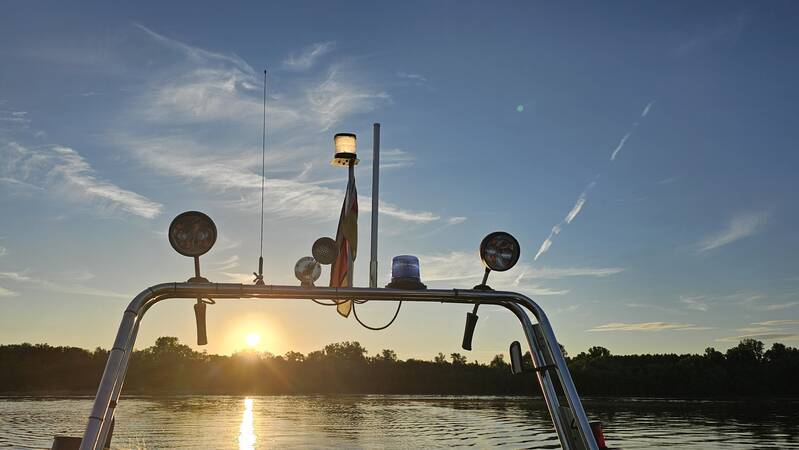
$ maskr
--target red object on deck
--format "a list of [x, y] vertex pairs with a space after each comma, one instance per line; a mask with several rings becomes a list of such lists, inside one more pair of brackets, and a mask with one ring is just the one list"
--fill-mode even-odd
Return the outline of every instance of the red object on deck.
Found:
[[603, 430], [601, 421], [593, 421], [589, 423], [596, 442], [599, 449], [607, 449]]

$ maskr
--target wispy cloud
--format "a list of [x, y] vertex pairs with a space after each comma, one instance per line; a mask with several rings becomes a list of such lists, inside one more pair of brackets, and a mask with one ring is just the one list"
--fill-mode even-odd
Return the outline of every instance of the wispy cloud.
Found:
[[767, 311], [777, 311], [792, 308], [799, 305], [799, 301], [793, 301], [791, 302], [783, 303], [779, 304], [775, 304], [763, 305], [763, 309]]
[[[484, 269], [478, 257], [474, 252], [457, 251], [441, 254], [419, 255], [423, 281], [428, 284], [445, 284], [450, 285], [454, 282], [462, 283], [463, 286], [471, 287], [480, 283]], [[541, 296], [562, 295], [570, 291], [563, 289], [555, 289], [544, 287], [536, 283], [526, 282], [520, 285], [514, 285], [516, 267], [512, 271], [495, 273], [490, 280], [491, 286], [496, 289], [502, 289], [519, 290], [528, 294]]]
[[149, 36], [164, 46], [180, 53], [196, 62], [210, 61], [217, 61], [231, 64], [245, 72], [254, 73], [250, 65], [237, 56], [210, 51], [200, 48], [188, 45], [180, 41], [169, 38], [154, 31], [139, 23], [133, 23], [133, 25], [143, 31]]
[[776, 320], [771, 320], [758, 322], [754, 322], [753, 325], [764, 326], [770, 327], [773, 326], [799, 326], [799, 320], [795, 319], [774, 319]]
[[371, 91], [350, 82], [341, 77], [339, 68], [334, 68], [329, 71], [326, 79], [306, 92], [310, 110], [315, 112], [322, 126], [322, 131], [328, 130], [343, 117], [356, 113], [367, 112], [373, 110], [377, 101], [387, 101], [391, 99], [388, 93]]
[[547, 267], [538, 267], [534, 268], [525, 268], [522, 272], [522, 276], [534, 279], [560, 279], [570, 277], [606, 277], [622, 273], [625, 269], [618, 267], [583, 267], [569, 268]]
[[763, 229], [768, 221], [769, 215], [765, 212], [750, 212], [740, 214], [732, 218], [727, 226], [722, 230], [708, 236], [697, 245], [699, 253], [703, 253], [729, 244], [755, 234]]
[[777, 319], [751, 323], [751, 324], [736, 330], [745, 334], [734, 336], [730, 336], [717, 339], [717, 341], [724, 342], [737, 342], [744, 339], [755, 339], [763, 341], [788, 340], [799, 339], [799, 320], [793, 319]]
[[100, 297], [130, 299], [130, 295], [120, 293], [103, 289], [94, 288], [80, 284], [65, 282], [56, 282], [28, 275], [24, 272], [6, 271], [8, 272], [0, 272], [0, 279], [6, 280], [35, 289], [59, 293]]
[[[764, 294], [757, 292], [744, 291], [721, 295], [679, 295], [678, 302], [686, 309], [697, 311], [707, 311], [714, 307], [723, 306], [745, 306], [750, 307], [755, 304], [762, 303], [762, 300], [768, 298]], [[757, 309], [763, 309], [760, 305]]]
[[289, 55], [283, 63], [284, 67], [295, 70], [306, 70], [312, 67], [318, 59], [332, 50], [334, 46], [334, 42], [321, 42], [319, 43], [314, 43], [296, 54]]
[[696, 331], [711, 330], [715, 328], [693, 325], [694, 324], [659, 322], [643, 322], [633, 323], [615, 322], [596, 326], [585, 331], [594, 332], [627, 331], [662, 331], [666, 330], [681, 331]]
[[679, 302], [685, 305], [686, 308], [699, 311], [707, 311], [709, 307], [708, 303], [709, 303], [707, 296], [679, 296]]
[[397, 77], [416, 81], [423, 82], [427, 82], [427, 78], [419, 74], [403, 72], [397, 72]]
[[[568, 293], [568, 289], [556, 289], [544, 287], [540, 284], [540, 280], [554, 280], [575, 277], [604, 277], [621, 273], [624, 269], [615, 267], [605, 268], [598, 268], [586, 267], [580, 268], [534, 267], [521, 261], [515, 268], [507, 272], [500, 272], [492, 274], [490, 281], [491, 286], [497, 289], [519, 290], [536, 295], [562, 295]], [[424, 255], [419, 256], [422, 269], [423, 280], [427, 283], [459, 281], [470, 287], [480, 282], [484, 269], [478, 257], [474, 252], [458, 251], [449, 253]]]
[[239, 266], [239, 255], [233, 255], [221, 261], [213, 261], [213, 260], [209, 262], [210, 270], [218, 272], [226, 272], [234, 269]]
[[[169, 71], [170, 76], [153, 76], [146, 94], [133, 107], [124, 125], [158, 122], [160, 135], [148, 137], [145, 131], [132, 136], [118, 134], [114, 143], [127, 149], [143, 163], [168, 175], [195, 182], [221, 195], [225, 205], [251, 211], [253, 206], [260, 203], [260, 157], [256, 159], [251, 139], [241, 140], [242, 133], [231, 133], [231, 129], [246, 132], [242, 124], [260, 124], [262, 111], [261, 80], [247, 63], [239, 58], [198, 49], [140, 27], [165, 47], [179, 50], [186, 58], [175, 61]], [[391, 98], [387, 93], [366, 87], [352, 71], [341, 65], [334, 65], [323, 71], [321, 80], [313, 73], [297, 82], [287, 82], [281, 91], [272, 92], [268, 100], [267, 119], [269, 133], [267, 155], [266, 208], [272, 217], [320, 220], [336, 220], [343, 190], [327, 188], [313, 178], [314, 159], [323, 133], [340, 121], [362, 112], [369, 111]], [[438, 221], [442, 217], [431, 212], [409, 210], [382, 200], [379, 211], [388, 217], [403, 221], [423, 224]], [[198, 140], [194, 134], [183, 131], [185, 125], [202, 125], [204, 129], [224, 121], [224, 140]], [[296, 66], [311, 64], [331, 47], [321, 44], [289, 59]], [[384, 153], [384, 162], [396, 168], [412, 165], [413, 157], [400, 149], [391, 149]], [[273, 175], [294, 166], [304, 155], [310, 159], [307, 169], [293, 179]], [[370, 197], [359, 196], [362, 211], [369, 211]], [[169, 134], [163, 129], [182, 129], [180, 134]]]
[[[159, 139], [119, 141], [127, 146], [146, 163], [165, 173], [196, 181], [206, 188], [232, 193], [233, 197], [226, 201], [226, 205], [249, 211], [255, 211], [254, 207], [260, 204], [261, 175], [218, 158], [191, 156], [192, 153], [213, 154], [213, 148], [206, 152], [203, 144], [186, 142], [181, 139]], [[320, 220], [335, 220], [338, 215], [338, 208], [343, 197], [343, 191], [293, 179], [282, 179], [267, 176], [265, 192], [266, 199], [265, 208], [273, 217]], [[440, 216], [431, 212], [407, 210], [389, 202], [380, 201], [380, 212], [389, 217], [406, 222], [427, 223], [439, 220]], [[371, 201], [369, 197], [359, 196], [360, 210], [370, 212]]]
[[736, 336], [729, 336], [716, 339], [717, 342], [738, 342], [745, 339], [753, 339], [763, 341], [790, 340], [799, 339], [799, 333], [774, 333], [752, 334], [747, 334]]
[[98, 178], [94, 170], [84, 158], [73, 149], [61, 146], [30, 148], [12, 142], [0, 147], [0, 155], [3, 163], [0, 167], [0, 174], [5, 178], [47, 189], [69, 199], [91, 203], [106, 211], [119, 211], [150, 219], [155, 217], [162, 211], [162, 205], [134, 192], [124, 189], [110, 182]]
[[0, 287], [0, 298], [7, 297], [12, 297], [20, 295], [16, 292], [5, 288], [1, 286]]
[[[398, 148], [391, 148], [393, 149], [380, 150], [380, 170], [391, 169], [404, 168], [413, 166], [416, 160], [415, 156], [405, 151]], [[363, 160], [367, 163], [371, 164], [371, 158]]]

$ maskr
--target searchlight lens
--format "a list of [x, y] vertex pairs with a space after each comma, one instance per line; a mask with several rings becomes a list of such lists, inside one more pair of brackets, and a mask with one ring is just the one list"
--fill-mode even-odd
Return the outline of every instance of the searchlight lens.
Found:
[[506, 271], [513, 267], [517, 262], [520, 256], [520, 247], [518, 242], [511, 234], [504, 232], [498, 231], [488, 234], [482, 241], [480, 245], [480, 254], [483, 264], [488, 268], [494, 271]]
[[192, 257], [197, 257], [203, 255], [211, 249], [217, 238], [217, 230], [215, 224], [206, 214], [196, 211], [188, 211], [179, 215], [171, 222], [168, 233], [169, 241], [172, 247], [179, 253], [185, 256]]
[[315, 241], [312, 247], [312, 256], [321, 264], [327, 265], [333, 263], [338, 255], [338, 246], [336, 245], [336, 241], [328, 237], [322, 237]]

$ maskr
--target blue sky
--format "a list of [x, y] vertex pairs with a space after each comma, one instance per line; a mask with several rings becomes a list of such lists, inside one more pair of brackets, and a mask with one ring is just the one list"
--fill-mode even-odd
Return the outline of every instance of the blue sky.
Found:
[[[346, 173], [329, 165], [334, 132], [357, 132], [362, 162], [359, 171], [361, 255], [356, 264], [356, 284], [367, 285], [371, 123], [383, 123], [380, 251], [381, 283], [387, 282], [391, 255], [418, 254], [425, 283], [437, 287], [471, 287], [482, 276], [476, 248], [483, 235], [500, 228], [516, 235], [523, 247], [518, 267], [491, 277], [491, 285], [532, 295], [547, 311], [561, 341], [572, 354], [600, 344], [617, 353], [700, 352], [706, 347], [728, 348], [744, 336], [796, 345], [799, 340], [799, 243], [794, 227], [797, 220], [797, 118], [796, 6], [790, 2], [742, 3], [618, 2], [567, 7], [527, 2], [485, 3], [451, 2], [389, 4], [304, 2], [226, 5], [192, 2], [82, 6], [4, 3], [0, 17], [0, 290], [0, 343], [41, 342], [88, 347], [109, 346], [127, 300], [148, 285], [190, 277], [191, 261], [173, 252], [165, 240], [168, 223], [182, 210], [199, 209], [214, 217], [221, 235], [214, 250], [202, 258], [204, 271], [213, 281], [251, 281], [258, 255], [262, 70], [270, 71], [265, 256], [267, 282], [294, 284], [292, 266], [318, 236], [334, 235]], [[243, 347], [246, 333], [262, 333], [262, 351], [311, 351], [333, 341], [358, 340], [373, 352], [393, 347], [403, 359], [458, 351], [466, 306], [406, 305], [394, 327], [376, 334], [311, 303], [225, 303], [209, 308], [209, 352], [228, 353]], [[487, 360], [521, 335], [508, 312], [483, 307], [471, 358]], [[167, 334], [194, 341], [191, 304], [172, 301], [153, 310], [142, 327], [139, 346]], [[387, 320], [393, 311], [389, 305], [363, 305], [360, 315], [372, 324]]]

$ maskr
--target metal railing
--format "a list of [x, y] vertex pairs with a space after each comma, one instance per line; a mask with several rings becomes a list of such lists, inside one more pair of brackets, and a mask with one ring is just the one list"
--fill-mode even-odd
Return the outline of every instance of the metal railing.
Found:
[[[407, 290], [376, 288], [342, 288], [263, 285], [248, 285], [228, 283], [193, 283], [164, 283], [147, 288], [133, 299], [124, 312], [119, 329], [104, 370], [80, 447], [81, 450], [100, 449], [106, 441], [120, 396], [141, 320], [149, 308], [160, 301], [172, 298], [195, 299], [199, 297], [218, 300], [247, 298], [293, 300], [304, 299], [391, 301], [430, 302], [470, 304], [492, 304], [508, 308], [520, 321], [531, 353], [534, 367], [549, 412], [563, 448], [569, 450], [594, 450], [598, 448], [586, 415], [551, 326], [544, 312], [533, 300], [519, 293], [481, 290], [441, 289]], [[565, 404], [561, 403], [557, 395], [553, 374], [557, 375], [566, 400]], [[533, 324], [525, 310], [533, 314], [538, 323]]]

